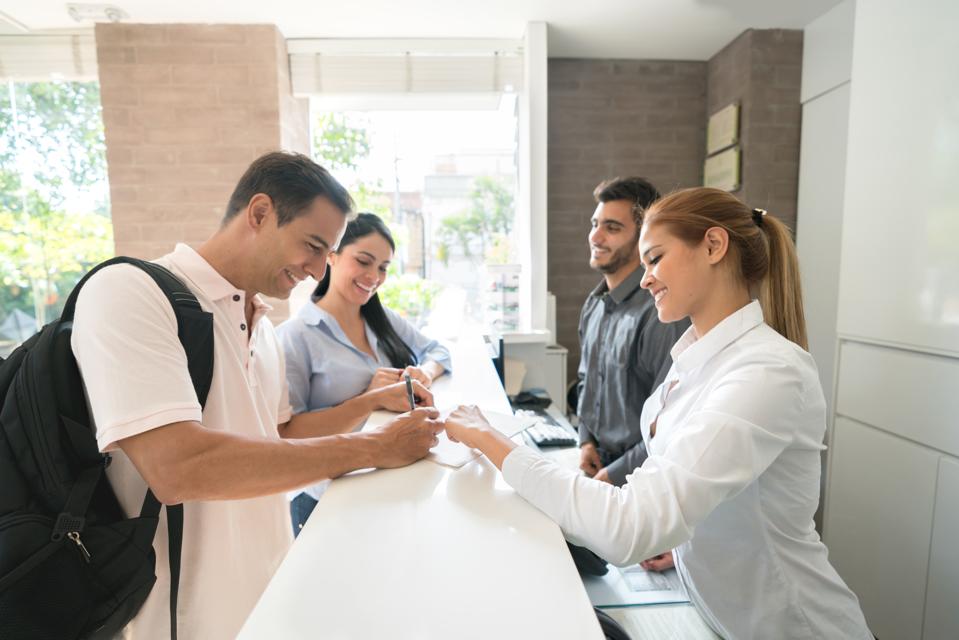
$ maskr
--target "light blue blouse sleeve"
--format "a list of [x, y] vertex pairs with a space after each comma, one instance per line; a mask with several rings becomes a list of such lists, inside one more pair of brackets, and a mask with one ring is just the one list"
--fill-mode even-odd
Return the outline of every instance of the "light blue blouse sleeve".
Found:
[[452, 364], [449, 350], [436, 340], [430, 339], [419, 331], [415, 327], [393, 311], [384, 307], [388, 318], [397, 334], [411, 349], [421, 364], [431, 360], [441, 364], [447, 372], [452, 372]]
[[308, 410], [308, 403], [310, 394], [311, 362], [311, 356], [308, 342], [305, 335], [309, 328], [304, 322], [297, 317], [293, 317], [279, 325], [276, 330], [284, 351], [286, 367], [286, 375], [289, 388], [289, 400], [294, 414], [302, 413]]

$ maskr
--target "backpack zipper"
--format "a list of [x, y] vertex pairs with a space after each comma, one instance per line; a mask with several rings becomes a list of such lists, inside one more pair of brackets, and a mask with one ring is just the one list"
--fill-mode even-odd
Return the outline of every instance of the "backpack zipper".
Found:
[[52, 519], [46, 516], [35, 514], [23, 514], [21, 515], [9, 517], [9, 519], [5, 518], [0, 522], [0, 531], [12, 526], [26, 522], [33, 521], [40, 522], [48, 525], [52, 523]]
[[58, 483], [58, 478], [54, 476], [55, 472], [52, 457], [47, 448], [47, 441], [42, 435], [42, 415], [39, 408], [33, 400], [33, 395], [29, 392], [34, 390], [32, 381], [25, 371], [21, 368], [22, 385], [18, 385], [18, 402], [29, 407], [34, 418], [37, 429], [36, 436], [36, 446], [31, 448], [36, 450], [39, 457], [38, 463], [38, 469], [41, 481], [46, 491], [53, 491]]
[[[4, 530], [12, 526], [32, 521], [48, 525], [52, 524], [53, 519], [46, 516], [35, 514], [24, 514], [7, 518], [0, 522], [0, 531]], [[66, 537], [70, 539], [77, 547], [85, 562], [89, 565], [92, 557], [89, 551], [84, 544], [80, 536], [78, 531], [71, 531], [66, 533]]]
[[91, 555], [83, 543], [79, 536], [79, 532], [75, 531], [71, 531], [66, 534], [67, 539], [68, 538], [76, 544], [84, 558], [85, 562], [89, 564], [91, 560]]

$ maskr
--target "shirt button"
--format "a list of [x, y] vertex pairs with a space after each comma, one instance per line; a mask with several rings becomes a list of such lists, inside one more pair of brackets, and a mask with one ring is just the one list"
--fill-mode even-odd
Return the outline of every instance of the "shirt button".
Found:
[[240, 326], [241, 330], [245, 331], [247, 329], [247, 325], [244, 323], [243, 322]]
[[234, 296], [233, 294], [233, 301], [240, 301], [240, 296], [239, 294], [235, 294]]

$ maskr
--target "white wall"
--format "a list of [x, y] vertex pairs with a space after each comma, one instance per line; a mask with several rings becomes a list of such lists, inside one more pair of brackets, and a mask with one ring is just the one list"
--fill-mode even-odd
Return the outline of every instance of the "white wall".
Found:
[[959, 4], [954, 0], [873, 0], [857, 5], [846, 181], [838, 329], [841, 335], [959, 356], [959, 151], [959, 37]]
[[[953, 0], [863, 0], [855, 5], [854, 27], [836, 328], [838, 343], [834, 427], [824, 526], [831, 561], [858, 595], [873, 632], [880, 638], [959, 638], [959, 615], [954, 596], [959, 592], [959, 554], [954, 553], [955, 540], [945, 541], [956, 530], [959, 507], [959, 404], [959, 168], [959, 37], [959, 4]], [[800, 185], [812, 194], [817, 184]]]
[[797, 224], [797, 245], [801, 272], [810, 351], [818, 367], [831, 419], [832, 398], [836, 349], [836, 326], [839, 292], [839, 274], [843, 202], [845, 189], [846, 146], [852, 61], [853, 26], [855, 7], [854, 0], [847, 0], [808, 25], [804, 30], [803, 71], [801, 98], [803, 104]]

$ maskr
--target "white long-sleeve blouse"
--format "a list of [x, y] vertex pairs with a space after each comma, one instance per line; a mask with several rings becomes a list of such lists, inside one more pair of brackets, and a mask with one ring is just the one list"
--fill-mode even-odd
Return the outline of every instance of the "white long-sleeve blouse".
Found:
[[692, 601], [709, 625], [723, 638], [854, 638], [871, 639], [857, 599], [828, 562], [827, 551], [814, 528], [813, 516], [818, 504], [826, 408], [816, 368], [809, 354], [765, 324], [760, 304], [754, 301], [726, 318], [700, 339], [691, 327], [672, 349], [673, 365], [661, 387], [646, 401], [640, 421], [650, 454], [643, 466], [633, 471], [622, 488], [595, 481], [543, 459], [526, 446], [514, 449], [503, 462], [503, 476], [520, 494], [556, 521], [571, 541], [588, 547], [617, 565], [631, 564], [671, 549]]

